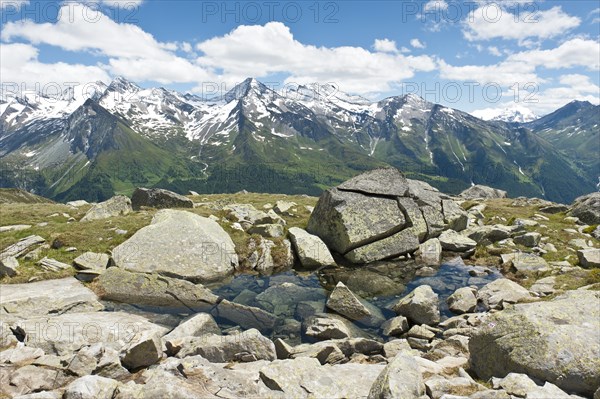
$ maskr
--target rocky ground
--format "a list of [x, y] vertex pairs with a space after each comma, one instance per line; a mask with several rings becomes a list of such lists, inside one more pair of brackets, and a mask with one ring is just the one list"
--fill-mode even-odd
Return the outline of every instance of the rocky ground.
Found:
[[0, 397], [43, 398], [201, 398], [269, 397], [445, 399], [600, 398], [600, 196], [597, 192], [568, 206], [531, 198], [510, 199], [501, 191], [477, 185], [454, 199], [421, 182], [408, 180], [395, 170], [384, 169], [357, 176], [317, 198], [251, 193], [182, 196], [160, 190], [138, 189], [131, 198], [117, 197], [100, 204], [19, 203], [13, 192], [9, 203], [0, 202]]

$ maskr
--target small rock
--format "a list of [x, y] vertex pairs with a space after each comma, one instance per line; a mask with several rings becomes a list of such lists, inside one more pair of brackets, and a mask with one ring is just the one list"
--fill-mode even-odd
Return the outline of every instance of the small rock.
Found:
[[87, 221], [103, 219], [125, 215], [132, 211], [131, 201], [128, 197], [122, 196], [115, 196], [108, 200], [97, 204], [91, 207], [85, 215], [80, 221], [82, 222]]
[[469, 313], [474, 311], [477, 307], [477, 303], [476, 290], [468, 287], [462, 287], [457, 290], [451, 295], [447, 299], [447, 303], [451, 311], [457, 314]]
[[421, 397], [425, 394], [425, 386], [423, 382], [423, 378], [419, 370], [419, 366], [413, 357], [405, 353], [401, 353], [395, 356], [377, 378], [371, 387], [368, 397], [368, 399], [398, 398], [407, 399], [417, 399]]
[[585, 268], [596, 268], [600, 267], [600, 249], [595, 248], [593, 249], [586, 249], [578, 250], [577, 253], [580, 265]]
[[136, 338], [132, 344], [127, 346], [124, 350], [124, 356], [121, 363], [130, 370], [135, 370], [140, 368], [149, 366], [158, 362], [162, 356], [162, 345], [160, 337], [154, 331], [142, 331]]
[[317, 236], [310, 234], [304, 230], [296, 227], [289, 228], [290, 239], [295, 249], [302, 266], [310, 268], [324, 266], [335, 265], [335, 262], [329, 250], [323, 241]]
[[521, 397], [526, 397], [528, 393], [533, 390], [537, 389], [537, 384], [526, 375], [517, 373], [509, 373], [507, 376], [499, 380], [497, 385], [505, 390], [509, 394]]
[[85, 253], [75, 258], [73, 262], [75, 267], [80, 270], [102, 270], [107, 268], [110, 257], [106, 254], [97, 253], [89, 252], [85, 252]]
[[0, 277], [4, 276], [13, 277], [18, 274], [17, 268], [19, 264], [18, 260], [13, 256], [7, 256], [7, 257], [0, 259]]
[[440, 235], [439, 240], [441, 245], [444, 250], [456, 252], [466, 252], [475, 248], [477, 244], [474, 240], [460, 234], [453, 230], [446, 230]]
[[348, 318], [370, 326], [379, 326], [385, 319], [379, 309], [356, 295], [341, 282], [338, 283], [328, 298], [326, 305], [327, 307]]
[[24, 224], [20, 225], [14, 225], [0, 226], [0, 233], [11, 231], [19, 231], [28, 229], [32, 227], [31, 225], [27, 225]]
[[206, 313], [198, 313], [184, 320], [173, 330], [162, 338], [163, 342], [172, 341], [185, 338], [186, 337], [196, 337], [208, 334], [213, 334], [220, 335], [221, 332], [217, 324], [211, 315]]
[[281, 201], [277, 201], [275, 206], [273, 209], [276, 213], [289, 216], [293, 214], [293, 212], [291, 211], [293, 207], [297, 206], [297, 204], [293, 202], [279, 200]]
[[422, 326], [416, 325], [415, 325], [407, 332], [407, 336], [410, 337], [416, 338], [423, 339], [430, 341], [435, 337], [435, 333]]
[[71, 266], [69, 265], [50, 258], [44, 257], [43, 259], [37, 262], [40, 267], [47, 271], [54, 272], [56, 272], [70, 268]]
[[426, 241], [419, 246], [417, 260], [419, 263], [427, 265], [440, 265], [442, 257], [442, 247], [438, 238], [433, 238]]
[[398, 336], [408, 331], [409, 327], [408, 320], [405, 316], [398, 316], [384, 322], [381, 326], [382, 331], [384, 335], [389, 336]]
[[95, 375], [89, 375], [77, 379], [67, 386], [62, 399], [112, 399], [113, 395], [119, 384], [117, 381], [107, 378]]
[[513, 241], [517, 244], [525, 246], [531, 248], [536, 246], [539, 245], [541, 238], [541, 234], [536, 232], [530, 232], [523, 235], [518, 236], [514, 237]]
[[194, 204], [192, 200], [184, 196], [168, 190], [156, 188], [149, 189], [143, 188], [137, 188], [134, 192], [131, 201], [133, 210], [139, 210], [142, 206], [156, 208], [156, 209], [175, 208], [193, 208]]
[[406, 296], [398, 301], [392, 308], [397, 314], [405, 316], [416, 324], [421, 324], [434, 325], [440, 322], [440, 317], [438, 296], [429, 285], [421, 285]]
[[512, 304], [528, 300], [531, 296], [528, 290], [516, 283], [505, 278], [501, 278], [490, 283], [481, 288], [478, 292], [478, 298], [486, 309], [502, 309], [505, 303]]

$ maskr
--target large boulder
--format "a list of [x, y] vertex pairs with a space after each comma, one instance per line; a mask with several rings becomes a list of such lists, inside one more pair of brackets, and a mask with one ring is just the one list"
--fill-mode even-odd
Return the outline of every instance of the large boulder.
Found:
[[80, 221], [87, 221], [103, 219], [125, 215], [131, 212], [132, 210], [131, 200], [125, 196], [115, 196], [106, 201], [96, 204], [89, 209], [85, 215]]
[[473, 199], [482, 198], [486, 199], [505, 198], [507, 197], [507, 192], [502, 190], [496, 189], [488, 186], [482, 185], [473, 185], [465, 190], [458, 195], [461, 197], [467, 199]]
[[192, 200], [184, 196], [168, 190], [156, 188], [149, 189], [145, 188], [137, 188], [134, 192], [131, 199], [132, 208], [135, 210], [139, 210], [142, 206], [160, 209], [167, 208], [193, 208], [194, 205]]
[[324, 192], [320, 198], [309, 220], [307, 231], [320, 237], [330, 249], [340, 254], [353, 263], [366, 263], [414, 252], [426, 239], [438, 236], [445, 228], [464, 229], [467, 220], [466, 213], [449, 197], [441, 193], [426, 183], [406, 179], [401, 172], [393, 168], [383, 168], [366, 172]]
[[112, 254], [116, 266], [135, 272], [154, 273], [180, 278], [200, 283], [219, 281], [233, 273], [238, 264], [238, 259], [233, 242], [230, 237], [219, 224], [212, 220], [186, 211], [168, 210], [164, 209], [156, 213], [150, 225], [139, 230], [127, 241], [113, 249]]
[[190, 309], [197, 312], [210, 311], [217, 302], [219, 298], [209, 290], [201, 285], [178, 279], [161, 276], [157, 274], [137, 273], [131, 272], [115, 267], [110, 267], [97, 279], [97, 287], [102, 299], [135, 305]]
[[570, 215], [579, 218], [580, 221], [592, 225], [600, 224], [600, 192], [595, 192], [590, 194], [576, 198], [571, 206]]
[[600, 385], [600, 330], [597, 323], [600, 318], [600, 293], [596, 291], [577, 290], [568, 292], [550, 301], [522, 304], [518, 304], [492, 315], [472, 337], [469, 344], [472, 368], [482, 380], [487, 380], [493, 376], [504, 377], [512, 372], [522, 373], [534, 378], [555, 384], [563, 390], [591, 397]]

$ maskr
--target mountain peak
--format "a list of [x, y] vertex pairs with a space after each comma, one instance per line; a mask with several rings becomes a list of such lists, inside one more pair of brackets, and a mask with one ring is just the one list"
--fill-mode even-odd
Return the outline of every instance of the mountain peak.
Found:
[[132, 91], [136, 92], [142, 89], [134, 83], [128, 80], [122, 76], [116, 76], [113, 80], [108, 86], [107, 90], [113, 91], [124, 92]]
[[235, 100], [238, 100], [252, 94], [257, 95], [261, 95], [270, 90], [267, 86], [255, 79], [256, 78], [249, 77], [242, 82], [237, 84], [228, 92], [221, 98], [228, 102]]

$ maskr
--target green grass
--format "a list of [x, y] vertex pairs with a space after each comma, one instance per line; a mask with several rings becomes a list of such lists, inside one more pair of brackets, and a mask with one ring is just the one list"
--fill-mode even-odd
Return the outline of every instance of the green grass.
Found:
[[[4, 249], [21, 239], [30, 235], [38, 235], [43, 237], [49, 245], [56, 239], [60, 239], [64, 244], [63, 248], [55, 249], [50, 248], [41, 251], [41, 257], [45, 256], [69, 264], [78, 256], [85, 252], [107, 253], [133, 235], [136, 231], [149, 224], [156, 210], [146, 210], [108, 219], [85, 222], [78, 221], [84, 216], [90, 205], [78, 208], [72, 208], [66, 205], [57, 203], [17, 204], [0, 204], [0, 225], [27, 224], [32, 225], [31, 229], [0, 233], [0, 249]], [[295, 227], [306, 227], [310, 213], [304, 206], [314, 206], [318, 199], [314, 197], [249, 193], [247, 194], [221, 194], [194, 196], [189, 197], [195, 202], [204, 204], [195, 208], [184, 210], [206, 217], [213, 215], [219, 218], [219, 223], [232, 238], [239, 256], [242, 261], [252, 252], [248, 249], [249, 239], [257, 239], [244, 232], [231, 228], [230, 223], [222, 221], [226, 214], [224, 210], [214, 210], [229, 204], [251, 204], [261, 211], [267, 203], [275, 206], [277, 200], [282, 200], [295, 202], [297, 211], [293, 216], [281, 215], [287, 223], [286, 228]], [[43, 279], [57, 278], [75, 274], [75, 270], [71, 269], [58, 273], [43, 272], [34, 260], [25, 260], [22, 256], [19, 260], [19, 275], [12, 278], [6, 277], [0, 279], [1, 283], [20, 283], [28, 281], [32, 278]], [[285, 250], [281, 239], [271, 239], [276, 245], [271, 252], [277, 265], [285, 261]], [[69, 224], [63, 213], [78, 220]], [[128, 234], [120, 235], [115, 233], [116, 229], [126, 230]], [[65, 252], [67, 247], [77, 247], [77, 252]], [[43, 222], [49, 223], [45, 226], [37, 226]]]

